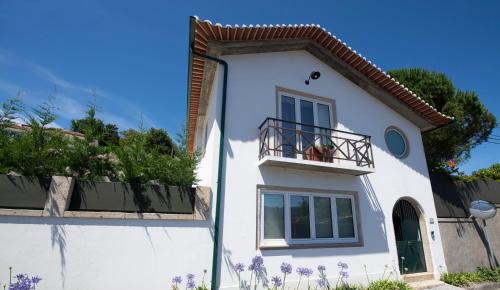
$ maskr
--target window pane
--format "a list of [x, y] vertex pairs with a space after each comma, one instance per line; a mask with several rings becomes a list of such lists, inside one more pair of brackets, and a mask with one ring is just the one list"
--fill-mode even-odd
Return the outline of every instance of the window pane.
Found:
[[[331, 128], [330, 117], [330, 110], [329, 106], [322, 104], [317, 104], [318, 116], [318, 126], [325, 128]], [[330, 137], [331, 131], [329, 130], [324, 129], [320, 129], [321, 137], [321, 144], [324, 145], [331, 145], [332, 141]]]
[[351, 199], [347, 198], [336, 198], [336, 205], [338, 222], [339, 238], [350, 238], [354, 237], [354, 225]]
[[391, 130], [387, 131], [385, 135], [385, 138], [388, 148], [395, 156], [400, 157], [404, 155], [406, 151], [406, 144], [404, 139], [400, 133], [395, 130]]
[[284, 230], [284, 200], [283, 195], [279, 194], [264, 194], [264, 239], [284, 239], [285, 235]]
[[295, 99], [287, 96], [281, 96], [281, 117], [283, 121], [289, 121], [287, 122], [281, 122], [284, 124], [281, 124], [283, 129], [281, 140], [282, 146], [282, 156], [295, 158], [296, 134], [295, 130], [297, 125], [294, 123], [296, 120], [295, 113]]
[[302, 149], [305, 150], [314, 143], [314, 116], [313, 103], [309, 101], [300, 100], [300, 108], [301, 124], [302, 122], [301, 130], [303, 131], [302, 138]]
[[332, 238], [333, 236], [332, 224], [331, 209], [331, 201], [329, 197], [314, 197], [314, 210], [315, 220], [316, 238]]
[[327, 128], [331, 128], [330, 119], [330, 113], [329, 106], [322, 104], [317, 104], [318, 114], [318, 126]]
[[293, 239], [299, 239], [310, 238], [310, 228], [309, 205], [309, 196], [301, 196], [291, 195], [290, 198], [291, 222], [291, 234]]

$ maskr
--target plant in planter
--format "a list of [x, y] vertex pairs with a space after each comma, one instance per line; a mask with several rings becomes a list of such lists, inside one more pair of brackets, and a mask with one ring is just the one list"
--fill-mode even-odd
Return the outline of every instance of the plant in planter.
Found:
[[323, 144], [319, 145], [322, 156], [324, 162], [328, 162], [332, 163], [333, 162], [333, 158], [336, 150], [336, 147], [331, 143], [327, 144]]
[[[51, 97], [49, 101], [45, 102], [41, 105], [34, 109], [32, 113], [20, 112], [25, 114], [25, 119], [29, 125], [27, 130], [21, 134], [16, 134], [10, 131], [7, 141], [2, 148], [0, 164], [4, 171], [17, 173], [28, 176], [42, 176], [46, 177], [54, 175], [65, 175], [66, 161], [65, 155], [68, 149], [69, 142], [60, 131], [49, 127], [49, 126], [56, 118]], [[9, 131], [4, 128], [4, 133]]]

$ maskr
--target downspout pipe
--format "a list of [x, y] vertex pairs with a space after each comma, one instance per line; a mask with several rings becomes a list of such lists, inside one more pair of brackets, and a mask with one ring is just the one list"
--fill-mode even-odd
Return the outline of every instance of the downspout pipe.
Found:
[[221, 59], [207, 55], [199, 53], [194, 50], [194, 43], [191, 43], [190, 47], [190, 51], [193, 55], [204, 58], [208, 60], [216, 62], [222, 66], [224, 70], [223, 75], [223, 83], [220, 126], [219, 151], [218, 161], [217, 180], [216, 198], [215, 209], [214, 231], [213, 252], [212, 261], [211, 284], [211, 289], [216, 290], [218, 283], [218, 273], [219, 251], [219, 241], [220, 231], [219, 231], [221, 199], [222, 185], [223, 170], [224, 154], [225, 122], [227, 87], [228, 66], [227, 62]]

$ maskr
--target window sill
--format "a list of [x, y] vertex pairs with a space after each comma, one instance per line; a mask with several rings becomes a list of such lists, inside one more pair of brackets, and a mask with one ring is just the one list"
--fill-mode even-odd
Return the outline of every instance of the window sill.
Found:
[[358, 241], [359, 242], [339, 242], [331, 243], [333, 242], [317, 243], [295, 243], [291, 244], [269, 245], [259, 245], [259, 250], [269, 250], [292, 249], [301, 249], [324, 248], [332, 248], [355, 247], [363, 247], [364, 245], [363, 243]]

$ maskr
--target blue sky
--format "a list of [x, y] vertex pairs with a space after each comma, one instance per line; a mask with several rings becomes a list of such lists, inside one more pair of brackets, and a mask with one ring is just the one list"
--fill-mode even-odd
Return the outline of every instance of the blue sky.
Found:
[[[95, 88], [99, 96], [97, 100], [101, 118], [119, 125], [121, 129], [139, 126], [141, 118], [146, 127], [163, 127], [174, 136], [185, 122], [186, 102], [188, 16], [195, 15], [225, 24], [285, 24], [318, 23], [385, 70], [404, 67], [420, 67], [446, 73], [461, 90], [475, 90], [489, 109], [500, 119], [500, 75], [497, 69], [500, 65], [500, 1], [270, 1], [74, 1], [1, 0], [0, 5], [0, 98], [12, 96], [22, 89], [25, 103], [33, 106], [45, 100], [56, 86], [56, 103], [60, 117], [56, 122], [58, 126], [68, 127], [70, 119], [81, 117], [91, 99], [90, 91]], [[485, 143], [475, 149], [470, 160], [460, 168], [468, 172], [500, 161], [500, 145]], [[493, 133], [500, 135], [500, 128]]]

